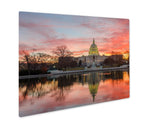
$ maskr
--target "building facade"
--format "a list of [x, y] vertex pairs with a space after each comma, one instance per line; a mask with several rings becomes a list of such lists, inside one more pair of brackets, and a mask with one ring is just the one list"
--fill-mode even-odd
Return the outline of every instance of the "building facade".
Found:
[[88, 56], [86, 56], [76, 57], [75, 59], [79, 65], [88, 66], [92, 66], [93, 62], [96, 66], [100, 66], [107, 57], [108, 59], [108, 56], [103, 56], [105, 55], [101, 56], [99, 53], [98, 48], [96, 44], [95, 45], [95, 41], [93, 38], [93, 42], [90, 47], [89, 50]]

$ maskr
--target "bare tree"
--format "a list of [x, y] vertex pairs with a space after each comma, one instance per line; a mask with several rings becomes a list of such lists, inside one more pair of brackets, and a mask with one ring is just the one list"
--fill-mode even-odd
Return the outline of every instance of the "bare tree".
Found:
[[28, 75], [29, 74], [30, 76], [30, 69], [31, 65], [30, 60], [30, 56], [28, 52], [24, 51], [23, 50], [24, 56], [24, 58], [27, 64]]
[[58, 57], [70, 57], [72, 54], [73, 53], [69, 51], [67, 47], [68, 46], [63, 45], [62, 46], [58, 46], [54, 52]]
[[58, 58], [58, 61], [57, 68], [61, 69], [65, 69], [65, 71], [67, 67], [71, 67], [71, 64], [73, 60], [72, 56], [72, 52], [69, 51], [67, 47], [68, 46], [62, 45], [63, 46], [58, 46], [54, 52], [54, 55], [55, 53]]
[[32, 70], [34, 71], [37, 66], [38, 60], [39, 62], [39, 57], [34, 56], [36, 55], [31, 56], [28, 52], [23, 50], [24, 57], [24, 61], [25, 61], [27, 65], [28, 75], [30, 75]]

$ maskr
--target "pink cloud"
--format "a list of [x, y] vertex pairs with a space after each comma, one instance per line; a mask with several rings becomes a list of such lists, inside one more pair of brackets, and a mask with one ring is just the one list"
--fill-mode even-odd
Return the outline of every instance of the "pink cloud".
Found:
[[[54, 49], [58, 46], [62, 45], [66, 45], [69, 49], [69, 50], [73, 52], [75, 56], [82, 55], [88, 53], [90, 45], [92, 44], [92, 37], [90, 38], [86, 38], [82, 37], [78, 38], [71, 38], [64, 36], [60, 35], [56, 32], [54, 28], [55, 27], [54, 25], [50, 25], [44, 22], [36, 23], [27, 23], [24, 21], [20, 21], [20, 27], [24, 28], [28, 30], [34, 34], [30, 40], [26, 41], [20, 41], [19, 48], [19, 54], [21, 55], [23, 50], [27, 50], [32, 53], [32, 50], [36, 49], [36, 51], [43, 51], [51, 54]], [[113, 51], [119, 51], [123, 52], [125, 51], [129, 51], [129, 20], [123, 19], [108, 19], [109, 22], [107, 23], [105, 18], [101, 18], [101, 20], [97, 21], [95, 21], [85, 22], [76, 27], [81, 28], [86, 28], [93, 32], [93, 35], [95, 39], [100, 53], [110, 53]], [[68, 25], [62, 25], [62, 27], [68, 27], [72, 25], [66, 26]], [[43, 37], [38, 37], [37, 35], [41, 35]]]
[[52, 27], [54, 26], [52, 25], [47, 25], [47, 23], [38, 23], [40, 24], [34, 23], [29, 23], [22, 21], [20, 21], [19, 26], [25, 28], [29, 30], [30, 32], [35, 33], [36, 36], [38, 34], [46, 38], [50, 38], [54, 36], [56, 36], [56, 32], [54, 31]]

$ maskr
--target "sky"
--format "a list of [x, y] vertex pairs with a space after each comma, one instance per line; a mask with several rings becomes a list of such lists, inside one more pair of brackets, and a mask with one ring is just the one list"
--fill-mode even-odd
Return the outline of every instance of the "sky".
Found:
[[92, 43], [94, 38], [99, 51], [100, 55], [109, 55], [113, 53], [118, 53], [122, 54], [128, 52], [129, 52], [129, 20], [127, 19], [106, 18], [102, 17], [92, 17], [84, 16], [68, 15], [50, 14], [40, 13], [20, 12], [19, 15], [19, 55], [22, 56], [24, 51], [30, 53], [36, 53], [38, 52], [45, 53], [50, 55], [54, 55], [53, 51], [55, 50], [57, 46], [65, 45], [72, 52], [75, 57], [83, 55], [88, 55], [89, 49]]

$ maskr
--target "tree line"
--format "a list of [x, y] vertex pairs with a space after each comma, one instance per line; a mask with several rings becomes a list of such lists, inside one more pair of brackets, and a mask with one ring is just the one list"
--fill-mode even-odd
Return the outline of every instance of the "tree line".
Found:
[[[68, 46], [63, 45], [62, 46], [58, 46], [53, 53], [55, 56], [54, 58], [58, 60], [54, 63], [55, 64], [47, 62], [48, 58], [47, 56], [42, 53], [39, 53], [36, 57], [35, 55], [31, 55], [25, 51], [23, 51], [24, 56], [23, 57], [25, 63], [20, 63], [19, 66], [19, 75], [25, 75], [40, 74], [44, 74], [48, 72], [46, 71], [50, 69], [67, 70], [67, 68], [84, 67], [83, 65], [82, 67], [82, 62], [81, 60], [78, 64], [74, 59], [73, 54], [67, 47]], [[103, 66], [119, 66], [124, 64], [124, 60], [122, 59], [122, 55], [112, 55], [105, 59], [101, 64]]]

